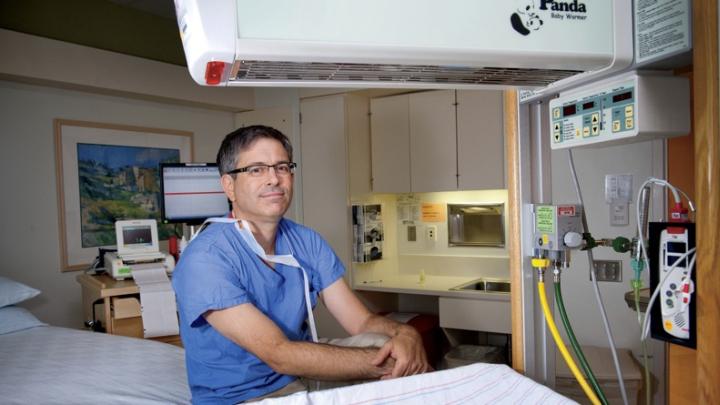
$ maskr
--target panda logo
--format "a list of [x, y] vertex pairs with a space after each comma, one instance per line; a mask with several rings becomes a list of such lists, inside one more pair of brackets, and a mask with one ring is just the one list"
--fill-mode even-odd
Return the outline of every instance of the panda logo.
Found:
[[516, 12], [512, 14], [510, 19], [513, 29], [524, 36], [528, 35], [533, 31], [539, 30], [542, 26], [543, 22], [535, 11], [535, 5], [533, 0], [521, 0], [521, 5], [516, 10]]

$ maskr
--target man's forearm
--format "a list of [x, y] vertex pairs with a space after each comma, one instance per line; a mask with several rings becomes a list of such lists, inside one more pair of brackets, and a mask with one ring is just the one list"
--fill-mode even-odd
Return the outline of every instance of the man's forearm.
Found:
[[371, 314], [364, 322], [361, 328], [362, 333], [366, 333], [370, 332], [383, 334], [392, 338], [397, 336], [398, 334], [403, 333], [415, 334], [417, 333], [414, 328], [405, 324], [392, 320], [384, 316], [373, 314]]
[[286, 341], [266, 362], [276, 371], [283, 374], [299, 376], [320, 380], [351, 380], [379, 378], [392, 370], [393, 361], [390, 359], [380, 366], [374, 366], [372, 362], [378, 352], [378, 348], [353, 348], [306, 342], [300, 342]]

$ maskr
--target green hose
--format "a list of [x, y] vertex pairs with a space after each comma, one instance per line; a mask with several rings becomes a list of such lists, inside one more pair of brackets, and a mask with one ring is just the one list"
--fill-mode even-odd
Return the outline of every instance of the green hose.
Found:
[[608, 401], [598, 383], [595, 376], [590, 367], [575, 336], [569, 321], [564, 305], [561, 292], [561, 287], [559, 282], [555, 282], [555, 296], [561, 318], [575, 355], [580, 362], [581, 366], [603, 405], [608, 405]]

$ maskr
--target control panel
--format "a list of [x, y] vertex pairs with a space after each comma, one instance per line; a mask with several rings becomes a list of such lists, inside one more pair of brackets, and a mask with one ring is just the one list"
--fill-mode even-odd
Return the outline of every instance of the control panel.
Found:
[[534, 223], [534, 248], [544, 250], [558, 251], [580, 247], [582, 243], [582, 233], [583, 231], [581, 219], [582, 211], [582, 205], [567, 204], [565, 205], [533, 205]]
[[575, 141], [582, 142], [586, 138], [596, 138], [603, 137], [610, 140], [614, 134], [619, 135], [623, 132], [635, 131], [635, 87], [634, 82], [628, 81], [614, 88], [592, 94], [588, 96], [573, 100], [552, 108], [553, 127], [552, 131], [553, 143], [571, 142]]
[[635, 141], [646, 140], [656, 137], [666, 137], [686, 135], [690, 130], [689, 82], [686, 78], [662, 75], [642, 75], [633, 72], [598, 82], [562, 94], [556, 99], [550, 100], [550, 127], [551, 148], [556, 149], [581, 146], [613, 141]]

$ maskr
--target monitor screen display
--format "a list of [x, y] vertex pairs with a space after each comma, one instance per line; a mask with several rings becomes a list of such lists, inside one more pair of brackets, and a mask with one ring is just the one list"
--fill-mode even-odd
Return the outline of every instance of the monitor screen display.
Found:
[[226, 215], [230, 210], [229, 202], [221, 186], [219, 171], [216, 164], [208, 163], [176, 163], [174, 164], [161, 164], [161, 185], [162, 199], [161, 210], [163, 223], [186, 223], [192, 225], [201, 224], [206, 218]]
[[122, 229], [123, 239], [124, 244], [129, 245], [134, 245], [151, 246], [153, 242], [152, 239], [151, 226], [129, 226]]

